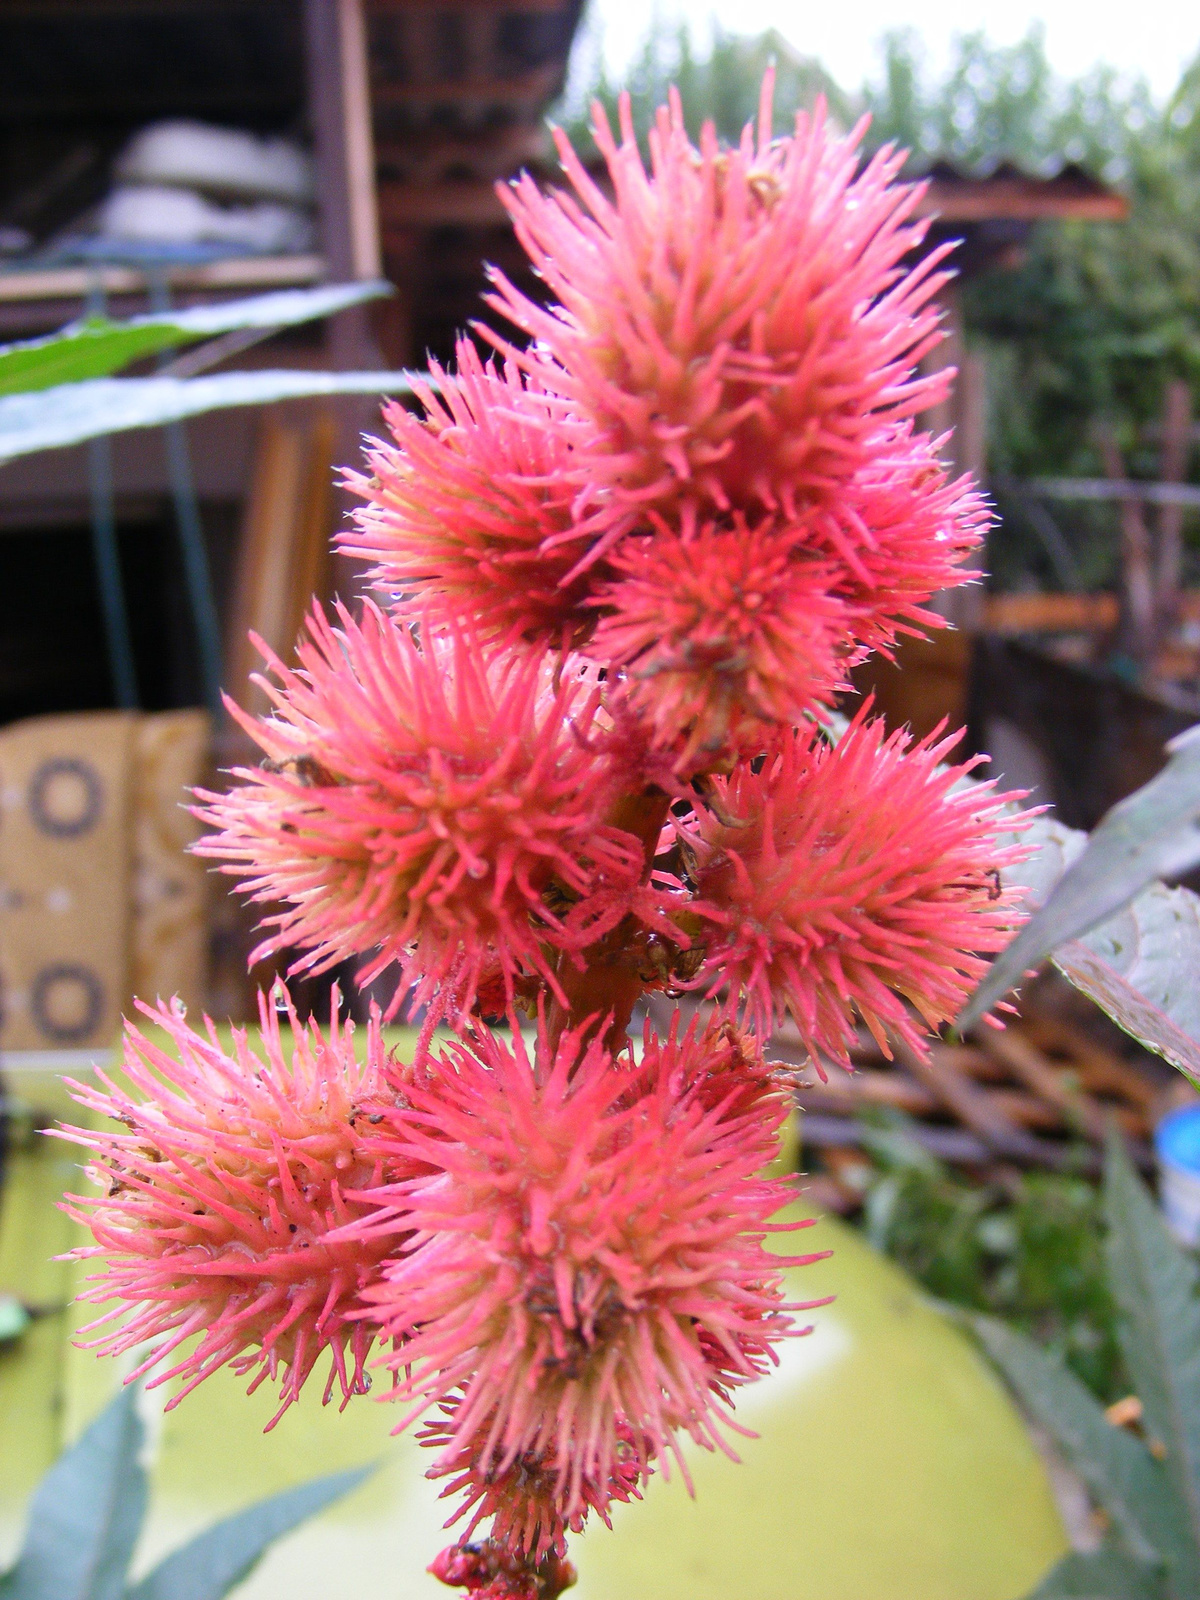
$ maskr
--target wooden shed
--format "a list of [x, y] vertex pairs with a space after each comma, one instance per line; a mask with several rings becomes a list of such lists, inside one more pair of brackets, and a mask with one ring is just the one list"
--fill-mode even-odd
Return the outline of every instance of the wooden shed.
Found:
[[[96, 309], [122, 315], [294, 286], [391, 276], [395, 297], [233, 354], [232, 365], [352, 367], [423, 364], [426, 349], [448, 355], [453, 333], [475, 310], [486, 257], [518, 269], [511, 234], [497, 214], [463, 216], [446, 197], [510, 174], [542, 152], [542, 113], [561, 88], [579, 0], [8, 0], [0, 8], [0, 341], [40, 334]], [[354, 580], [329, 562], [329, 539], [343, 510], [333, 488], [335, 465], [355, 458], [358, 432], [373, 424], [375, 401], [347, 400], [214, 413], [175, 430], [146, 430], [15, 461], [0, 469], [0, 805], [0, 1049], [81, 1047], [109, 1039], [132, 990], [206, 996], [222, 1014], [245, 1012], [245, 929], [221, 896], [206, 917], [203, 873], [182, 854], [189, 827], [179, 805], [184, 786], [206, 776], [212, 726], [194, 707], [213, 704], [218, 680], [245, 702], [255, 658], [245, 638], [249, 627], [288, 655], [310, 596]], [[138, 130], [180, 120], [291, 143], [312, 156], [313, 232], [302, 248], [235, 248], [160, 255], [81, 248], [72, 229], [104, 207]], [[115, 650], [111, 595], [115, 585], [127, 616], [126, 651]], [[218, 765], [238, 754], [229, 723], [216, 727]], [[203, 974], [208, 933], [215, 933], [215, 990]]]

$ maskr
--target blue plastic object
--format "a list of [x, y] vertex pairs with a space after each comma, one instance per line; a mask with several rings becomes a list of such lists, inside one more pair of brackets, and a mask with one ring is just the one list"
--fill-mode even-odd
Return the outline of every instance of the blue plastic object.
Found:
[[1200, 1178], [1200, 1103], [1173, 1111], [1159, 1123], [1155, 1131], [1155, 1145], [1159, 1160]]

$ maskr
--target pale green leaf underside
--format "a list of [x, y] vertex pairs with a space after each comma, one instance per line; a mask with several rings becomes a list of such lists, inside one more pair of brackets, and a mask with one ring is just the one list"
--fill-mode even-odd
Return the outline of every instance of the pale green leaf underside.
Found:
[[1089, 838], [1086, 845], [1061, 876], [1038, 911], [994, 963], [958, 1020], [964, 1032], [1021, 980], [1022, 975], [1063, 944], [1081, 936], [1117, 912], [1156, 879], [1185, 872], [1200, 859], [1200, 729], [1195, 728], [1170, 743], [1168, 764], [1151, 782], [1112, 808]]
[[117, 1397], [43, 1478], [30, 1503], [28, 1532], [19, 1560], [5, 1582], [5, 1600], [123, 1600], [127, 1568], [144, 1518], [147, 1491], [145, 1476], [138, 1459], [142, 1436], [135, 1389], [129, 1388]]
[[1028, 1412], [1046, 1428], [1096, 1500], [1110, 1514], [1115, 1531], [1131, 1556], [1148, 1565], [1158, 1560], [1164, 1544], [1178, 1548], [1187, 1535], [1164, 1472], [1140, 1441], [1109, 1424], [1099, 1403], [1061, 1361], [1039, 1348], [1033, 1341], [993, 1319], [977, 1315], [970, 1320], [978, 1336]]
[[75, 445], [97, 436], [181, 421], [211, 411], [290, 399], [343, 394], [403, 394], [411, 391], [411, 375], [401, 371], [341, 372], [299, 370], [269, 370], [224, 373], [187, 379], [165, 377], [105, 378], [29, 393], [0, 396], [0, 462], [39, 451]]
[[1200, 1302], [1197, 1298], [1197, 1267], [1170, 1235], [1159, 1210], [1134, 1171], [1121, 1143], [1114, 1135], [1108, 1144], [1105, 1198], [1109, 1230], [1106, 1249], [1109, 1285], [1120, 1312], [1118, 1331], [1134, 1388], [1143, 1405], [1145, 1431], [1165, 1447], [1164, 1471], [1187, 1522], [1189, 1538], [1178, 1559], [1187, 1562], [1181, 1591], [1192, 1595], [1200, 1590]]
[[1170, 1062], [1200, 1087], [1200, 898], [1187, 889], [1154, 885], [1114, 918], [1056, 951], [1053, 960], [1066, 977], [1100, 1006], [1122, 1029]]
[[248, 1575], [273, 1542], [361, 1484], [376, 1469], [368, 1467], [323, 1477], [271, 1497], [211, 1527], [168, 1557], [127, 1593], [127, 1600], [219, 1600]]

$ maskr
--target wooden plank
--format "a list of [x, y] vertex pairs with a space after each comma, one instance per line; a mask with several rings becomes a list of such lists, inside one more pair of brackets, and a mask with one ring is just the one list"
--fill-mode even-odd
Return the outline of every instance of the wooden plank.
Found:
[[[958, 1127], [932, 1126], [916, 1121], [909, 1130], [914, 1141], [943, 1161], [972, 1166], [983, 1166], [993, 1162], [995, 1156], [987, 1143], [971, 1132]], [[862, 1126], [855, 1118], [803, 1113], [800, 1127], [801, 1148], [854, 1148], [862, 1145]]]
[[981, 622], [985, 631], [1001, 634], [1105, 631], [1117, 625], [1118, 601], [1114, 593], [1095, 593], [992, 594], [985, 598]]
[[[382, 276], [382, 258], [375, 188], [375, 168], [366, 33], [361, 0], [304, 0], [304, 21], [311, 118], [314, 126], [319, 225], [323, 251], [334, 279], [368, 279]], [[375, 364], [377, 356], [367, 308], [353, 307], [328, 321], [326, 339], [331, 364], [339, 370]]]
[[1060, 182], [1015, 175], [970, 181], [933, 178], [917, 207], [917, 215], [935, 216], [946, 222], [1004, 219], [1033, 221], [1057, 218], [1109, 221], [1122, 221], [1128, 217], [1129, 205], [1125, 196], [1097, 185], [1070, 189]]
[[1022, 1017], [1021, 1028], [1042, 1050], [1051, 1053], [1058, 1051], [1069, 1058], [1085, 1087], [1093, 1094], [1110, 1094], [1118, 1097], [1145, 1118], [1153, 1112], [1158, 1096], [1156, 1088], [1131, 1066], [1066, 1022], [1034, 1012]]
[[419, 130], [408, 128], [396, 136], [376, 126], [376, 165], [379, 185], [428, 186], [449, 182], [490, 184], [532, 164], [540, 168], [547, 151], [547, 132], [541, 124], [515, 123], [489, 131], [487, 141], [431, 126]]
[[387, 241], [395, 231], [415, 227], [464, 226], [493, 226], [507, 223], [508, 215], [491, 182], [464, 180], [429, 184], [381, 182], [379, 186], [380, 223]]
[[[927, 1086], [914, 1082], [906, 1073], [898, 1071], [861, 1071], [840, 1080], [833, 1079], [826, 1085], [814, 1084], [801, 1086], [796, 1092], [798, 1105], [804, 1110], [825, 1114], [851, 1116], [869, 1107], [887, 1106], [917, 1119], [931, 1119], [945, 1114], [944, 1103]], [[999, 1087], [986, 1090], [987, 1100], [994, 1111], [1018, 1127], [1062, 1134], [1068, 1131], [1060, 1108], [1035, 1094], [1019, 1088]], [[945, 1053], [938, 1051], [942, 1062], [947, 1065]]]
[[1060, 1110], [1068, 1130], [1079, 1130], [1094, 1142], [1101, 1143], [1105, 1137], [1108, 1119], [1088, 1096], [1071, 1085], [1066, 1072], [1053, 1066], [1032, 1042], [1013, 1029], [1001, 1031], [979, 1029], [975, 1036], [984, 1049], [1007, 1067], [1038, 1096]]
[[[172, 292], [223, 291], [278, 288], [308, 285], [326, 278], [328, 268], [324, 257], [315, 253], [305, 255], [242, 257], [172, 268], [167, 274]], [[0, 304], [84, 298], [92, 284], [98, 282], [108, 295], [143, 295], [149, 291], [146, 273], [134, 268], [108, 266], [99, 268], [64, 268], [29, 271], [11, 269], [0, 272]]]
[[994, 1098], [948, 1064], [934, 1051], [925, 1059], [900, 1041], [895, 1041], [897, 1058], [912, 1076], [932, 1090], [959, 1121], [978, 1136], [993, 1154], [1023, 1165], [1057, 1168], [1064, 1166], [1064, 1150], [1016, 1126], [994, 1103]]
[[879, 1071], [867, 1069], [850, 1074], [838, 1073], [825, 1084], [815, 1083], [801, 1085], [796, 1091], [798, 1103], [803, 1107], [841, 1114], [852, 1114], [863, 1106], [887, 1106], [917, 1117], [937, 1115], [940, 1101], [927, 1088], [915, 1082], [906, 1074], [893, 1071]]
[[967, 632], [945, 629], [924, 638], [904, 637], [898, 641], [893, 662], [876, 653], [853, 672], [852, 679], [855, 689], [875, 696], [875, 713], [884, 716], [889, 730], [908, 725], [916, 738], [927, 736], [944, 718], [951, 728], [960, 728], [966, 720], [972, 641]]
[[527, 106], [537, 111], [555, 96], [563, 77], [566, 61], [554, 60], [516, 75], [465, 75], [461, 77], [441, 77], [400, 82], [375, 81], [373, 85], [373, 101], [379, 107], [476, 104], [482, 108], [518, 107]]
[[299, 419], [274, 410], [262, 418], [240, 547], [234, 613], [228, 644], [226, 681], [236, 702], [260, 715], [269, 709], [265, 694], [249, 680], [262, 666], [247, 634], [253, 629], [285, 662], [292, 659], [295, 641], [314, 593], [323, 592], [328, 568], [328, 544], [333, 511], [332, 462], [337, 432], [328, 411]]

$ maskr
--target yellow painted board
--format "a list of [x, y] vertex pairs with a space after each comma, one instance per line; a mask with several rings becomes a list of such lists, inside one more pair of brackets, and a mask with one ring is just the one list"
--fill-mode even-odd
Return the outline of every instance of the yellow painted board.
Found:
[[[25, 1499], [61, 1449], [61, 1417], [65, 1407], [67, 1305], [74, 1289], [72, 1268], [53, 1259], [75, 1243], [73, 1228], [54, 1204], [75, 1175], [74, 1155], [66, 1146], [36, 1137], [8, 1153], [6, 1180], [0, 1193], [0, 1292], [15, 1294], [39, 1313], [17, 1345], [0, 1349], [0, 1561], [12, 1550], [19, 1535]], [[56, 1112], [65, 1106], [65, 1097], [56, 1078], [29, 1085], [8, 1075], [8, 1089], [15, 1099]]]

